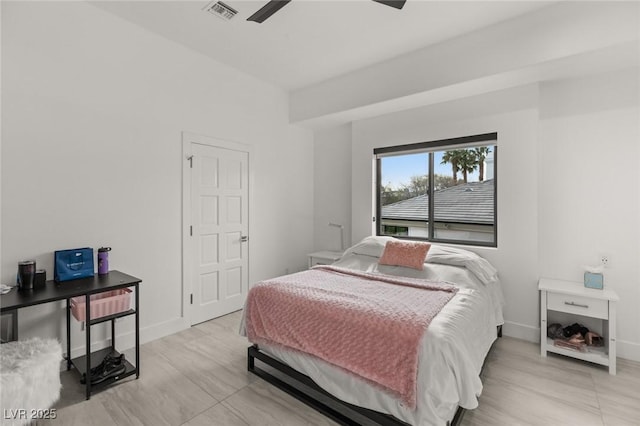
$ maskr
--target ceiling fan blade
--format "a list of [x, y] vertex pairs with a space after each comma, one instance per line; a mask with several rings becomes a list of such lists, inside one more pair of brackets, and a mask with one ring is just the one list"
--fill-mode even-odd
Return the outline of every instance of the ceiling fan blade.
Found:
[[397, 9], [401, 9], [405, 6], [406, 0], [372, 0], [374, 1]]
[[252, 21], [260, 23], [264, 22], [268, 18], [283, 7], [288, 4], [291, 0], [271, 0], [264, 6], [248, 18], [247, 17], [247, 21]]

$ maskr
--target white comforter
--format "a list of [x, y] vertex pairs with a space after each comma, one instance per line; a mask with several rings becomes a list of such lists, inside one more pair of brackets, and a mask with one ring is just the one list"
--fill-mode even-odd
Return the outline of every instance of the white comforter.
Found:
[[[402, 267], [378, 265], [377, 261], [382, 250], [372, 249], [370, 242], [359, 249], [357, 245], [348, 250], [335, 266], [364, 271], [448, 281], [458, 286], [460, 290], [432, 321], [421, 342], [418, 378], [417, 408], [413, 410], [407, 409], [398, 400], [356, 377], [321, 360], [279, 348], [261, 346], [261, 349], [310, 377], [320, 386], [335, 396], [347, 402], [363, 407], [390, 414], [412, 425], [445, 425], [452, 417], [458, 405], [468, 409], [476, 408], [482, 387], [479, 375], [483, 362], [496, 336], [496, 326], [503, 323], [502, 310], [503, 300], [499, 282], [495, 271], [489, 263], [472, 253], [460, 249], [437, 246], [432, 247], [423, 272]], [[240, 331], [244, 335], [244, 317]], [[381, 237], [375, 237], [380, 243]]]

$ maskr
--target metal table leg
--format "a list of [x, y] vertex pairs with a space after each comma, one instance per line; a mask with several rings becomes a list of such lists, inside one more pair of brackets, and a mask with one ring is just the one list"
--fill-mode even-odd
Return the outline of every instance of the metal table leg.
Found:
[[70, 334], [71, 336], [70, 327], [70, 311], [71, 309], [70, 304], [70, 300], [68, 297], [66, 300], [66, 349], [67, 371], [71, 370], [71, 339]]
[[85, 315], [86, 313], [85, 321], [86, 349], [86, 374], [85, 378], [86, 388], [86, 399], [89, 401], [91, 393], [91, 344], [90, 305], [90, 298], [89, 294], [85, 294]]
[[137, 282], [135, 285], [135, 311], [136, 309], [135, 318], [135, 340], [136, 362], [135, 366], [136, 370], [136, 379], [139, 378], [140, 372], [140, 352], [139, 329], [139, 286]]

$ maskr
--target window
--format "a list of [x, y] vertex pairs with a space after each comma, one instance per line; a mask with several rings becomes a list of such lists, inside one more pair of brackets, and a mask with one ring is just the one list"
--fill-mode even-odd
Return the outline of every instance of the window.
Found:
[[376, 234], [442, 242], [490, 246], [497, 246], [496, 188], [497, 133], [480, 135], [400, 146], [380, 148], [374, 150], [377, 168], [377, 192]]
[[399, 236], [408, 236], [409, 234], [409, 227], [407, 226], [397, 226], [384, 224], [383, 226], [382, 224], [382, 231], [383, 229], [382, 235]]

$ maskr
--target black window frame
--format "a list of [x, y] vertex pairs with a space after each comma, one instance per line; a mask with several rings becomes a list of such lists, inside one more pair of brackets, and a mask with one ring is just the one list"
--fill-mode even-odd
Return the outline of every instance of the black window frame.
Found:
[[[498, 172], [497, 168], [498, 156], [498, 136], [496, 132], [475, 135], [393, 146], [374, 148], [373, 152], [375, 160], [376, 174], [375, 188], [376, 192], [376, 210], [373, 218], [377, 236], [386, 235], [382, 233], [381, 203], [382, 181], [381, 158], [385, 156], [417, 153], [422, 152], [429, 153], [429, 194], [434, 194], [435, 178], [433, 152], [442, 150], [462, 149], [490, 145], [494, 147], [493, 153], [494, 159], [493, 169], [494, 191], [493, 198], [494, 202], [493, 211], [494, 215], [493, 230], [493, 242], [439, 238], [435, 238], [435, 224], [433, 220], [435, 207], [435, 203], [429, 200], [428, 225], [428, 237], [406, 236], [396, 236], [396, 238], [403, 239], [425, 241], [460, 245], [490, 247], [497, 247], [498, 243], [497, 178]], [[489, 145], [485, 142], [495, 142]]]

